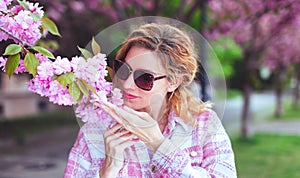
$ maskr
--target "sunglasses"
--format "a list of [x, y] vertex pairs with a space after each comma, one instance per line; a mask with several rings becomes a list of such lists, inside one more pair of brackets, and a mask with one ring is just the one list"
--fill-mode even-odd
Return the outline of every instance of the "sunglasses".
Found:
[[166, 77], [164, 74], [164, 76], [154, 77], [154, 75], [144, 70], [135, 70], [134, 73], [132, 70], [132, 68], [125, 62], [119, 60], [115, 60], [114, 63], [114, 67], [115, 75], [120, 79], [125, 81], [126, 80], [127, 80], [130, 75], [133, 72], [133, 76], [136, 86], [146, 91], [150, 91], [153, 87], [154, 81], [162, 79]]

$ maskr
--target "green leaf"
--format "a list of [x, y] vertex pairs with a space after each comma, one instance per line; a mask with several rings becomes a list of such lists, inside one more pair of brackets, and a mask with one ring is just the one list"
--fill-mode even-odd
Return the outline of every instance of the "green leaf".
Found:
[[[80, 95], [77, 101], [79, 103], [82, 101], [83, 97], [82, 91], [81, 93], [80, 91]], [[77, 86], [78, 86], [78, 85], [77, 84]]]
[[23, 0], [24, 1], [18, 0], [17, 0], [20, 5], [26, 10], [30, 9], [29, 8], [25, 1]]
[[41, 19], [41, 18], [38, 14], [34, 13], [31, 13], [30, 16], [36, 21], [42, 20]]
[[12, 75], [15, 71], [19, 65], [20, 61], [20, 54], [17, 54], [9, 56], [5, 66], [5, 70], [8, 76], [11, 77]]
[[22, 48], [20, 45], [15, 44], [11, 44], [7, 46], [3, 55], [14, 55], [21, 52]]
[[59, 32], [57, 27], [53, 21], [47, 17], [44, 16], [41, 21], [42, 22], [42, 26], [43, 24], [49, 32], [54, 35], [62, 37], [61, 36]]
[[97, 91], [96, 90], [93, 86], [89, 84], [84, 80], [82, 80], [83, 83], [87, 89], [91, 91], [95, 94], [97, 95]]
[[65, 87], [69, 84], [70, 84], [75, 81], [75, 76], [73, 72], [67, 72], [69, 73], [65, 73], [59, 76], [57, 79], [58, 82]]
[[79, 79], [77, 82], [77, 84], [82, 93], [84, 94], [87, 99], [89, 95], [89, 94], [88, 90], [85, 85], [83, 81], [84, 80]]
[[58, 76], [57, 75], [53, 75], [52, 80], [57, 80]]
[[93, 56], [92, 53], [85, 49], [78, 46], [77, 47], [85, 58], [87, 59], [92, 57]]
[[25, 67], [29, 73], [30, 73], [34, 76], [36, 75], [37, 67], [40, 64], [39, 61], [34, 54], [29, 52], [30, 53], [27, 53], [24, 59], [24, 63]]
[[81, 94], [81, 92], [79, 88], [75, 82], [74, 82], [70, 83], [70, 84], [68, 89], [70, 94], [74, 101], [79, 101]]
[[94, 36], [92, 39], [92, 44], [91, 42], [93, 54], [95, 55], [101, 52], [101, 48], [99, 44], [95, 41]]
[[51, 59], [55, 59], [54, 55], [49, 51], [43, 47], [39, 46], [33, 46], [32, 48], [36, 51], [42, 54]]
[[108, 74], [109, 75], [105, 76], [105, 80], [109, 82], [111, 82], [113, 77], [114, 77], [114, 72], [112, 68], [108, 66], [106, 66], [106, 70], [108, 71]]

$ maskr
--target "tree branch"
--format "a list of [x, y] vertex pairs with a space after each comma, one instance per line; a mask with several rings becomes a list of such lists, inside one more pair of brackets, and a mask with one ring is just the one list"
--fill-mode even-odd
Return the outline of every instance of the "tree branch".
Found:
[[195, 3], [194, 4], [189, 10], [186, 14], [184, 18], [184, 22], [186, 22], [190, 19], [193, 14], [198, 8], [202, 6], [203, 2], [207, 0], [195, 0]]
[[8, 35], [22, 44], [22, 46], [27, 46], [31, 47], [32, 46], [28, 44], [24, 41], [23, 41], [17, 37], [16, 38], [13, 34], [1, 27], [0, 26], [0, 30]]

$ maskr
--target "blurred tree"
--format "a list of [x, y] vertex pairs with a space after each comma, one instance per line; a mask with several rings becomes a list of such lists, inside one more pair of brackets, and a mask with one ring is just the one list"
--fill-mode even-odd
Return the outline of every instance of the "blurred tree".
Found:
[[234, 71], [233, 65], [236, 61], [241, 59], [243, 54], [241, 47], [237, 44], [235, 42], [232, 38], [226, 37], [222, 37], [211, 42], [212, 47], [214, 50], [217, 56], [220, 60], [220, 62], [222, 66], [224, 72], [225, 78], [228, 78], [235, 74], [235, 69]]
[[294, 67], [295, 67], [295, 83], [294, 90], [293, 105], [295, 109], [298, 109], [299, 105], [300, 93], [300, 62], [296, 63]]
[[221, 35], [230, 36], [240, 45], [243, 51], [243, 73], [241, 74], [243, 77], [243, 92], [244, 100], [242, 114], [242, 121], [241, 136], [245, 138], [250, 137], [252, 135], [251, 131], [250, 98], [252, 91], [252, 79], [255, 75], [255, 71], [260, 68], [263, 59], [262, 56], [270, 44], [271, 40], [275, 37], [280, 34], [282, 30], [293, 23], [296, 16], [300, 11], [300, 2], [297, 0], [254, 0], [250, 1], [244, 0], [220, 0], [218, 1], [209, 1], [209, 6], [211, 10], [209, 17], [211, 17], [210, 26], [208, 33], [211, 38], [216, 38]]
[[[266, 65], [274, 72], [276, 80], [275, 84], [276, 102], [275, 117], [281, 117], [283, 113], [282, 99], [282, 95], [284, 90], [286, 86], [285, 82], [287, 75], [287, 71], [290, 66], [300, 62], [300, 55], [299, 51], [300, 41], [300, 13], [295, 15], [295, 17], [290, 21], [290, 25], [286, 26], [274, 37], [270, 40], [268, 48], [266, 50], [264, 57]], [[295, 92], [295, 99], [299, 98]], [[294, 72], [298, 72], [295, 69]], [[270, 22], [265, 22], [268, 23]]]

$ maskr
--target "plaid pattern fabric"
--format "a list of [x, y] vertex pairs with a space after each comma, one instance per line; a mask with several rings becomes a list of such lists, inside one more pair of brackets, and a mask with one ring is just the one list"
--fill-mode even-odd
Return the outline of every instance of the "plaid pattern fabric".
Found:
[[[215, 112], [209, 109], [197, 116], [198, 126], [192, 127], [184, 122], [172, 112], [170, 113], [167, 126], [164, 131], [165, 140], [153, 154], [148, 152], [148, 149], [143, 142], [139, 142], [125, 150], [124, 154], [125, 158], [123, 167], [119, 172], [118, 177], [134, 178], [139, 177], [150, 177], [161, 178], [166, 177], [170, 178], [187, 177], [222, 177], [233, 178], [237, 177], [234, 159], [234, 155], [229, 138]], [[76, 141], [70, 152], [68, 162], [65, 171], [64, 177], [78, 177], [82, 178], [93, 177], [99, 177], [99, 171], [103, 163], [106, 156], [104, 150], [105, 150], [103, 136], [102, 136], [110, 121], [105, 122], [90, 122], [85, 124], [80, 130]]]

